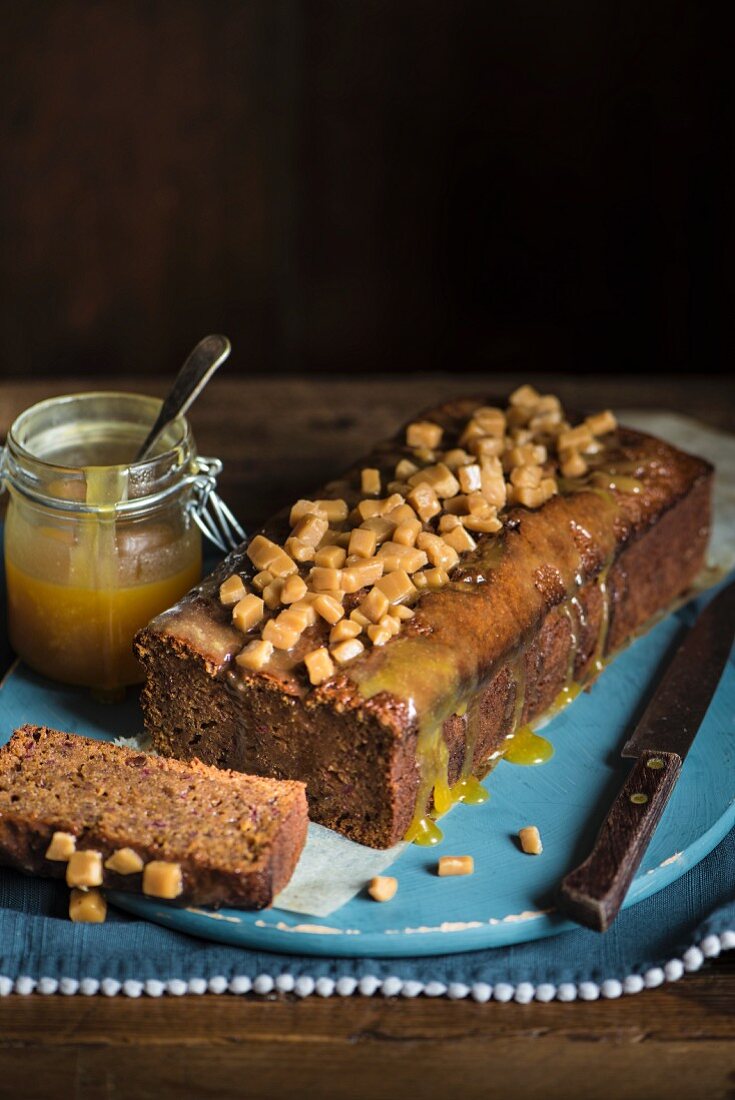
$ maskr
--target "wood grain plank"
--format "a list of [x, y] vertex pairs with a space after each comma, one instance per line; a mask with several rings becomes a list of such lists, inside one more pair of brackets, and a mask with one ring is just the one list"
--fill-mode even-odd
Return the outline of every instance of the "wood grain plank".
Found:
[[408, 1090], [429, 1100], [443, 1098], [453, 1080], [464, 1097], [506, 1097], [637, 1100], [659, 1097], [730, 1097], [735, 1017], [723, 1010], [729, 1002], [734, 967], [724, 960], [678, 985], [671, 985], [630, 998], [592, 1003], [527, 1005], [370, 998], [296, 1000], [291, 998], [188, 997], [150, 1000], [12, 997], [0, 1005], [0, 1095], [35, 1100], [55, 1095], [55, 1082], [69, 1082], [65, 1096], [95, 1100], [133, 1096], [141, 1100], [185, 1093], [196, 1097], [303, 1097], [366, 1098], [402, 1096]]
[[12, 1051], [2, 1062], [6, 1082], [0, 1086], [0, 1097], [42, 1100], [58, 1097], [70, 1100], [159, 1100], [163, 1097], [190, 1097], [199, 1100], [301, 1100], [309, 1096], [334, 1100], [389, 1100], [409, 1094], [428, 1100], [444, 1100], [454, 1082], [465, 1100], [514, 1097], [524, 1100], [652, 1100], [665, 1097], [674, 1100], [730, 1100], [732, 1057], [720, 1044], [676, 1042], [663, 1049], [595, 1041], [561, 1048], [549, 1040], [525, 1038], [488, 1044], [477, 1040], [455, 1041], [451, 1044], [366, 1044], [353, 1047], [347, 1055], [327, 1045], [300, 1048], [297, 1058], [284, 1058], [284, 1044], [278, 1040], [257, 1047], [247, 1043], [232, 1050], [174, 1047], [163, 1053], [149, 1049], [111, 1055], [108, 1050], [61, 1048], [35, 1055], [30, 1075], [26, 1052]]
[[[735, 978], [735, 958], [725, 956], [687, 978], [633, 996], [589, 1002], [520, 1005], [424, 998], [341, 997], [304, 999], [274, 994], [266, 997], [221, 995], [149, 998], [13, 995], [0, 1001], [0, 1049], [19, 1046], [32, 1050], [42, 1047], [97, 1046], [126, 1048], [133, 1039], [140, 1047], [222, 1047], [241, 1042], [264, 1043], [282, 1034], [293, 1048], [317, 1044], [348, 1047], [358, 1042], [430, 1044], [476, 1038], [515, 1041], [541, 1036], [572, 1044], [600, 1039], [630, 1044], [679, 1042], [735, 1042], [735, 1015], [732, 1011], [732, 985]], [[34, 1022], [43, 1018], [44, 1028], [34, 1027]]]

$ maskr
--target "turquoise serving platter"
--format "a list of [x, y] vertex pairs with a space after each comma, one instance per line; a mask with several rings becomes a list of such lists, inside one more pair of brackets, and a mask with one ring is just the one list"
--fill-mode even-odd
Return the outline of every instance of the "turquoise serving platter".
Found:
[[[561, 878], [584, 857], [607, 810], [630, 765], [618, 756], [626, 733], [646, 702], [669, 654], [696, 613], [697, 604], [691, 604], [661, 622], [619, 655], [594, 685], [546, 727], [543, 734], [555, 745], [554, 757], [543, 766], [521, 767], [501, 761], [485, 782], [490, 797], [483, 806], [458, 806], [442, 820], [443, 841], [437, 848], [406, 847], [389, 871], [399, 879], [399, 891], [389, 904], [377, 904], [363, 893], [326, 918], [312, 918], [273, 908], [262, 912], [188, 910], [138, 896], [114, 893], [112, 902], [135, 915], [199, 937], [262, 950], [323, 956], [409, 956], [443, 954], [517, 943], [558, 934], [575, 927], [554, 909], [554, 892]], [[732, 655], [671, 799], [624, 904], [633, 905], [668, 885], [710, 852], [735, 823], [735, 663]], [[0, 687], [0, 742], [5, 741], [16, 726], [31, 721], [104, 739], [136, 735], [143, 728], [137, 697], [133, 691], [124, 703], [115, 706], [97, 703], [83, 692], [50, 683], [16, 663]], [[460, 878], [438, 878], [435, 867], [440, 854], [474, 856], [475, 874]], [[537, 824], [544, 842], [542, 856], [523, 855], [516, 840], [519, 827]]]

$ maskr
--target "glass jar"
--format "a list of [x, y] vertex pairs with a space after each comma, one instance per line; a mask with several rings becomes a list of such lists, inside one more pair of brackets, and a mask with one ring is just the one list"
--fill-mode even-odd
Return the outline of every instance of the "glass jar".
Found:
[[13, 649], [32, 669], [56, 680], [110, 692], [143, 679], [132, 649], [133, 635], [154, 616], [171, 605], [200, 580], [202, 552], [198, 510], [212, 489], [221, 465], [215, 460], [199, 459], [187, 420], [182, 417], [169, 426], [158, 441], [153, 456], [138, 464], [131, 461], [160, 410], [160, 400], [140, 395], [120, 393], [89, 393], [49, 399], [28, 409], [13, 422], [1, 460], [9, 499], [5, 528], [5, 551], [9, 636]]

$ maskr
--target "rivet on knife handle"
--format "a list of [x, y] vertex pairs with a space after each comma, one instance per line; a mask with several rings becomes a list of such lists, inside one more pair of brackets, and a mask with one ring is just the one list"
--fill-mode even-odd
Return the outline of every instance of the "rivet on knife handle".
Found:
[[617, 914], [680, 773], [682, 764], [680, 757], [674, 753], [643, 752], [634, 766], [601, 827], [590, 855], [581, 865], [567, 875], [561, 884], [558, 901], [561, 909], [578, 922], [597, 931], [606, 931]]

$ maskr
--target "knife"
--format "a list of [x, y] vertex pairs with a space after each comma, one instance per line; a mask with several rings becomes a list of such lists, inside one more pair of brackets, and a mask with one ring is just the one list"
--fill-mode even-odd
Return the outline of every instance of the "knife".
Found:
[[617, 914], [677, 780], [684, 761], [712, 699], [731, 650], [735, 617], [735, 583], [730, 584], [712, 599], [679, 646], [631, 736], [623, 747], [621, 756], [637, 760], [600, 829], [590, 856], [562, 880], [558, 897], [559, 907], [577, 922], [597, 931], [606, 931]]

